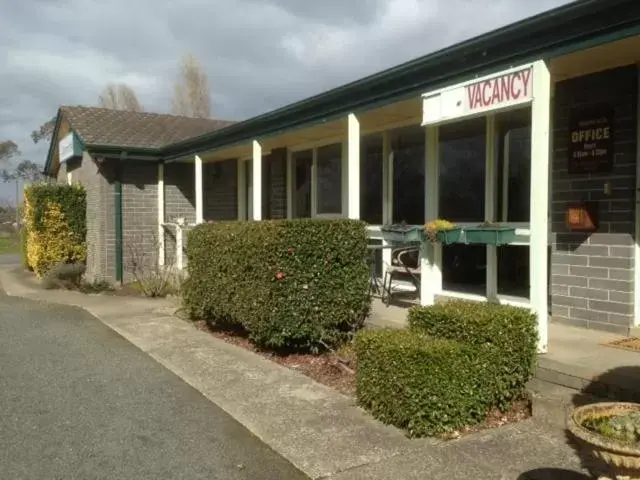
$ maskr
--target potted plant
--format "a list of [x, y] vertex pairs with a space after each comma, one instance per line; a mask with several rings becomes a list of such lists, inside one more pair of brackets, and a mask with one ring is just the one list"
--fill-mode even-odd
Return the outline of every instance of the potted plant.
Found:
[[437, 219], [427, 223], [424, 228], [425, 234], [428, 240], [432, 242], [439, 242], [443, 244], [450, 244], [459, 242], [461, 237], [462, 231], [461, 227], [456, 227], [455, 224], [443, 219]]
[[515, 239], [515, 227], [503, 226], [490, 222], [486, 222], [475, 227], [466, 227], [464, 230], [466, 242], [470, 244], [501, 245], [512, 243]]
[[401, 243], [415, 243], [424, 241], [424, 235], [420, 226], [410, 225], [406, 224], [403, 220], [402, 222], [388, 225], [383, 225], [381, 229], [386, 240]]
[[640, 404], [619, 402], [604, 402], [578, 407], [571, 411], [567, 422], [569, 431], [579, 440], [584, 453], [601, 464], [596, 472], [601, 480], [640, 480]]

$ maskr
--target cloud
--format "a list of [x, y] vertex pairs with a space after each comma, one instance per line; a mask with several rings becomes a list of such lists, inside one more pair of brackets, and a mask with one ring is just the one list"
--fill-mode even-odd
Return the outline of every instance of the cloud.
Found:
[[496, 0], [489, 2], [482, 0], [326, 0], [319, 2], [296, 0], [137, 0], [23, 0], [0, 7], [0, 50], [7, 53], [0, 57], [0, 139], [14, 139], [26, 157], [42, 164], [46, 151], [46, 145], [33, 145], [28, 134], [54, 114], [60, 104], [96, 104], [100, 91], [108, 82], [124, 82], [133, 87], [146, 111], [169, 112], [173, 84], [181, 55], [193, 52], [200, 60], [210, 79], [215, 116], [241, 120], [389, 67], [522, 18], [567, 2], [563, 0]]

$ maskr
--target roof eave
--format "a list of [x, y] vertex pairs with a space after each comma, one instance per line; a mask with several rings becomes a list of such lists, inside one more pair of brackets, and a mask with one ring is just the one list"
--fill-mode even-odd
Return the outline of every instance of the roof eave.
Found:
[[332, 119], [347, 112], [363, 110], [376, 105], [405, 98], [427, 89], [439, 88], [455, 81], [461, 81], [498, 70], [517, 63], [524, 63], [541, 58], [551, 58], [578, 48], [582, 45], [604, 43], [604, 38], [611, 40], [640, 33], [640, 3], [635, 0], [582, 0], [529, 18], [486, 34], [315, 96], [208, 134], [173, 144], [162, 149], [164, 159], [171, 160], [192, 155], [204, 150], [212, 150], [250, 139], [273, 135], [282, 131]]

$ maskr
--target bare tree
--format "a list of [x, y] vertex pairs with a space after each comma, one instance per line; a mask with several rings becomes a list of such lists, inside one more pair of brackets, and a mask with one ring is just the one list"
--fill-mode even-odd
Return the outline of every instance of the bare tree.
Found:
[[179, 287], [179, 278], [171, 266], [173, 258], [171, 254], [165, 256], [166, 266], [159, 263], [159, 253], [160, 241], [156, 233], [146, 233], [141, 230], [138, 234], [127, 240], [128, 254], [126, 261], [126, 266], [139, 290], [146, 297], [163, 297], [176, 291]]
[[21, 181], [25, 183], [33, 183], [44, 180], [43, 167], [30, 160], [26, 159], [18, 163], [13, 170], [3, 169], [0, 172], [0, 179], [5, 182], [17, 181]]
[[135, 111], [139, 112], [143, 110], [139, 102], [135, 93], [132, 88], [125, 84], [115, 84], [111, 83], [106, 86], [99, 98], [99, 103], [101, 107], [117, 110]]
[[207, 76], [197, 59], [192, 54], [187, 54], [182, 58], [179, 76], [174, 87], [174, 95], [172, 103], [172, 114], [182, 115], [199, 118], [207, 118], [211, 116], [211, 110], [210, 93]]
[[54, 131], [56, 122], [56, 118], [55, 116], [44, 123], [37, 129], [31, 132], [31, 137], [34, 143], [38, 144], [37, 143], [42, 140], [50, 141]]

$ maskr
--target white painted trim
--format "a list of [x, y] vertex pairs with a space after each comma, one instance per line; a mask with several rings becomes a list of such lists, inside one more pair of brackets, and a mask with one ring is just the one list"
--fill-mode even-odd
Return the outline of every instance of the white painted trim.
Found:
[[247, 160], [239, 159], [237, 161], [237, 220], [243, 221], [248, 220], [247, 215], [247, 203], [248, 199], [246, 175]]
[[440, 296], [460, 299], [465, 300], [475, 301], [482, 302], [487, 302], [488, 300], [486, 296], [476, 294], [472, 294], [464, 292], [446, 290], [442, 290], [437, 294]]
[[[499, 153], [496, 143], [497, 139], [496, 124], [496, 117], [494, 113], [490, 113], [486, 117], [485, 150], [485, 207], [484, 218], [486, 222], [492, 222], [496, 221], [497, 167], [497, 156]], [[494, 245], [486, 245], [486, 296], [491, 301], [496, 301], [498, 293], [498, 274], [497, 247]]]
[[[391, 149], [390, 132], [386, 131], [382, 133], [382, 189], [382, 224], [391, 224], [393, 215], [392, 200], [393, 202], [393, 153]], [[390, 248], [386, 248], [382, 250], [382, 277], [384, 280], [387, 270], [387, 266], [391, 265], [392, 259], [392, 252]], [[389, 246], [389, 242], [382, 240], [383, 246]]]
[[289, 148], [287, 151], [286, 164], [286, 196], [287, 202], [286, 219], [293, 219], [293, 167], [292, 152]]
[[544, 353], [548, 350], [548, 248], [549, 172], [551, 152], [551, 76], [546, 62], [541, 60], [534, 63], [533, 78], [534, 99], [532, 103], [531, 146], [531, 177], [530, 218], [531, 225], [530, 242], [530, 297], [531, 307], [538, 317], [539, 352]]
[[[425, 129], [425, 189], [424, 206], [425, 216], [424, 223], [437, 219], [438, 215], [438, 208], [439, 156], [438, 150], [439, 130], [437, 126], [430, 126]], [[442, 255], [437, 251], [442, 248], [438, 243], [422, 242], [420, 262], [421, 267], [420, 300], [420, 305], [433, 305], [435, 301], [435, 295], [442, 287], [442, 277], [441, 266], [437, 261]]]
[[163, 225], [165, 221], [165, 202], [164, 179], [164, 163], [158, 163], [157, 176], [157, 201], [158, 223], [158, 266], [164, 266], [165, 262], [165, 234]]
[[[348, 114], [347, 167], [346, 171], [348, 190], [346, 195], [348, 200], [347, 205], [347, 214], [350, 219], [360, 219], [360, 143], [361, 139], [360, 132], [360, 124], [358, 119], [354, 113]], [[343, 205], [343, 214], [344, 216], [345, 210]], [[346, 175], [343, 170], [343, 177]]]
[[252, 153], [253, 151], [252, 160], [252, 194], [253, 220], [258, 221], [262, 219], [262, 149], [261, 145], [257, 140], [253, 140], [252, 145]]
[[[636, 185], [635, 208], [635, 229], [634, 260], [634, 311], [633, 326], [636, 327], [640, 325], [640, 148], [636, 147]], [[638, 73], [638, 91], [637, 108], [640, 108], [640, 64], [637, 65]], [[640, 117], [638, 117], [636, 127], [637, 141], [637, 145], [640, 146]]]
[[68, 185], [72, 185], [72, 172], [67, 172], [66, 177], [67, 183]]
[[195, 171], [195, 216], [196, 224], [199, 224], [203, 222], [203, 185], [202, 164], [202, 160], [200, 156], [196, 155], [194, 167]]
[[176, 267], [179, 271], [183, 269], [183, 253], [182, 255], [183, 247], [183, 230], [181, 226], [177, 224], [176, 229]]

